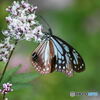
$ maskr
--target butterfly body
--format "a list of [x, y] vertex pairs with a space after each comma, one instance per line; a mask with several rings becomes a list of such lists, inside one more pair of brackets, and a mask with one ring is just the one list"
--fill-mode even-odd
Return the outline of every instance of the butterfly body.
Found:
[[77, 72], [81, 72], [85, 70], [85, 65], [83, 60], [79, 53], [71, 46], [66, 42], [60, 38], [54, 35], [50, 34], [46, 34], [44, 39], [39, 45], [33, 52], [32, 57], [32, 63], [36, 71], [37, 71], [42, 74], [47, 74], [52, 72], [56, 70], [57, 71], [62, 72], [68, 75], [68, 76], [72, 76], [74, 71]]

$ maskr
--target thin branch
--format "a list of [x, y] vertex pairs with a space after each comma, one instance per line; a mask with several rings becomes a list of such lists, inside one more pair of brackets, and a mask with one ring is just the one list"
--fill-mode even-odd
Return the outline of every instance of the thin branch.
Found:
[[6, 71], [8, 65], [12, 55], [18, 42], [18, 40], [16, 40], [15, 45], [15, 46], [11, 52], [7, 62], [5, 66], [1, 76], [0, 79], [0, 84], [2, 80]]

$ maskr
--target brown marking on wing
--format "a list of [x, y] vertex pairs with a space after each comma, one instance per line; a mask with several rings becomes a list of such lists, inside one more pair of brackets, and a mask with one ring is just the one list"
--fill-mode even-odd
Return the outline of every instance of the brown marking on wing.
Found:
[[56, 60], [56, 56], [54, 54], [54, 49], [53, 44], [51, 39], [50, 41], [50, 45], [49, 43], [50, 47], [50, 51], [51, 63], [51, 71], [52, 73], [55, 69]]
[[54, 56], [51, 61], [51, 67], [52, 65], [51, 70], [52, 73], [55, 69], [56, 60], [56, 56]]
[[[37, 71], [42, 74], [47, 74], [53, 72], [55, 69], [54, 70], [55, 66], [54, 68], [55, 64], [54, 50], [53, 45], [51, 40], [47, 41], [46, 43], [45, 41], [40, 44], [34, 51], [33, 54], [36, 53], [37, 57], [35, 57], [35, 61], [33, 57], [32, 62], [32, 63], [36, 71]], [[47, 44], [47, 42], [49, 42], [49, 49], [46, 50], [48, 50], [48, 54], [47, 54], [45, 55]], [[46, 55], [48, 56], [46, 60]]]

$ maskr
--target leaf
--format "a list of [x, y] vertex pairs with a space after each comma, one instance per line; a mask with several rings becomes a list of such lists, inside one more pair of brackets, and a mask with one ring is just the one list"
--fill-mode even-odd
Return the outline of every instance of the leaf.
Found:
[[6, 71], [2, 80], [2, 84], [3, 83], [10, 81], [10, 79], [13, 75], [14, 74], [19, 70], [20, 66], [16, 67], [10, 69]]
[[12, 89], [15, 90], [21, 89], [24, 88], [33, 87], [31, 86], [33, 85], [29, 84], [25, 83], [27, 84], [13, 84]]
[[12, 77], [11, 81], [14, 83], [27, 83], [37, 78], [38, 76], [39, 78], [39, 74], [35, 73], [24, 73], [20, 74], [17, 74], [13, 77]]

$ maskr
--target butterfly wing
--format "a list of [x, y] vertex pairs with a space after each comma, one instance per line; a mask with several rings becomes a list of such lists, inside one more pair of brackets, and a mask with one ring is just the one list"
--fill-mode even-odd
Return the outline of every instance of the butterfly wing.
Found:
[[82, 58], [78, 52], [71, 46], [66, 42], [56, 36], [52, 35], [53, 36], [50, 36], [48, 40], [45, 40], [41, 43], [40, 44], [34, 51], [32, 55], [32, 63], [36, 71], [37, 71], [42, 74], [47, 74], [53, 72], [54, 70], [58, 71], [63, 72], [69, 76], [72, 76], [74, 71], [79, 72], [84, 71], [85, 67], [85, 65]]
[[56, 63], [57, 65], [56, 69], [59, 71], [62, 71], [68, 74], [68, 75], [71, 74], [72, 76], [73, 72], [73, 71], [80, 72], [84, 71], [85, 69], [85, 65], [83, 60], [79, 53], [71, 46], [66, 42], [58, 37], [53, 35], [52, 38], [54, 44], [55, 50], [59, 52], [58, 55], [56, 52], [57, 59]]
[[50, 39], [50, 42], [48, 39], [47, 41], [45, 40], [41, 43], [40, 44], [36, 49], [36, 51], [35, 49], [32, 55], [32, 63], [36, 71], [37, 71], [42, 74], [46, 74], [50, 73], [55, 70], [54, 68], [55, 64], [54, 66], [55, 62], [54, 64], [56, 57], [55, 59], [54, 52], [53, 45]]

